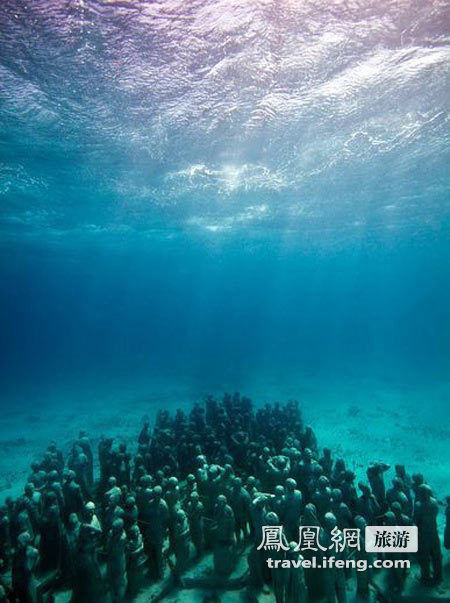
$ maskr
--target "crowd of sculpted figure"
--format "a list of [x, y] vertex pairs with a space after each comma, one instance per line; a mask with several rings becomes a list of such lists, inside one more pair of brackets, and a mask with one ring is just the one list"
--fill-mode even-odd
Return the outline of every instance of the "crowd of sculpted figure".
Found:
[[[34, 461], [22, 496], [0, 508], [0, 599], [36, 603], [42, 582], [72, 591], [72, 603], [116, 603], [136, 597], [144, 585], [160, 583], [171, 578], [182, 588], [185, 574], [210, 552], [212, 574], [223, 588], [233, 577], [238, 557], [247, 556], [249, 572], [244, 581], [250, 599], [271, 588], [278, 603], [304, 603], [314, 596], [325, 596], [329, 603], [345, 601], [350, 573], [334, 567], [319, 571], [281, 563], [311, 557], [314, 553], [298, 549], [300, 529], [306, 525], [315, 528], [324, 552], [338, 529], [358, 528], [363, 539], [366, 525], [418, 526], [419, 553], [409, 557], [417, 563], [423, 585], [438, 585], [443, 575], [441, 544], [437, 520], [440, 506], [421, 472], [409, 477], [403, 465], [395, 465], [395, 472], [387, 489], [385, 480], [391, 465], [376, 460], [367, 467], [368, 482], [358, 481], [343, 458], [334, 458], [330, 447], [319, 451], [313, 428], [304, 425], [297, 401], [254, 408], [249, 399], [238, 394], [195, 404], [189, 413], [179, 409], [173, 417], [167, 410], [160, 411], [153, 426], [146, 419], [134, 445], [102, 436], [98, 443], [98, 476], [95, 470], [95, 455], [86, 432], [81, 432], [65, 457], [53, 441], [39, 462]], [[262, 547], [264, 527], [279, 526], [283, 527], [283, 546], [272, 552]], [[387, 570], [390, 592], [401, 592], [408, 577], [406, 569]], [[356, 572], [356, 586], [359, 597], [367, 598], [376, 572]], [[450, 548], [450, 497], [446, 498], [444, 546]], [[365, 552], [363, 543], [355, 554], [357, 559], [373, 560], [373, 555]], [[269, 556], [280, 564], [278, 569], [268, 567]], [[345, 546], [338, 556], [347, 559], [349, 551]]]

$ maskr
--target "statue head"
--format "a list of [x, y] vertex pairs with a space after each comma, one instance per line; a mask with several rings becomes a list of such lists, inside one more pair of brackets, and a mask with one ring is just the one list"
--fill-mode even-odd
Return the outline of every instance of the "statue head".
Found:
[[336, 517], [333, 513], [329, 512], [327, 512], [324, 517], [324, 527], [329, 531], [333, 530], [337, 525], [337, 521]]
[[227, 503], [227, 498], [223, 495], [219, 495], [217, 498], [217, 506], [221, 508], [225, 507]]
[[292, 492], [296, 489], [297, 485], [297, 484], [296, 480], [292, 478], [288, 478], [285, 483], [286, 487], [286, 489], [288, 492]]
[[329, 485], [329, 481], [327, 477], [323, 475], [321, 475], [318, 480], [318, 486], [319, 490], [323, 491], [327, 490], [326, 489]]

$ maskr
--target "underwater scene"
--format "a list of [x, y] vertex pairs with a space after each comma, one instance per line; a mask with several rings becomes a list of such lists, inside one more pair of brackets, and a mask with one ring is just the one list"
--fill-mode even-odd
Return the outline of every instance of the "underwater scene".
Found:
[[450, 4], [441, 0], [2, 0], [0, 10], [0, 602], [29, 603], [210, 602], [450, 602]]

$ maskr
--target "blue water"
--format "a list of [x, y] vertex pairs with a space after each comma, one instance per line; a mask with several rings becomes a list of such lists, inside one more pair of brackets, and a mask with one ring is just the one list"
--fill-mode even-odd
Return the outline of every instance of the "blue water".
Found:
[[[415, 394], [415, 407], [435, 405], [439, 420], [448, 421], [448, 396], [434, 393], [437, 383], [447, 388], [450, 364], [449, 275], [449, 139], [448, 104], [450, 51], [446, 5], [435, 0], [355, 3], [163, 1], [51, 3], [43, 0], [5, 0], [0, 8], [0, 391], [3, 408], [21, 408], [38, 415], [51, 403], [69, 410], [75, 398], [87, 399], [94, 411], [109, 409], [98, 391], [133, 404], [137, 390], [150, 393], [157, 383], [181, 389], [184, 402], [205, 392], [237, 389], [264, 397], [308, 394], [311, 407], [326, 383], [351, 384], [360, 405], [372, 408], [375, 391], [382, 390], [402, 395], [402, 404]], [[332, 404], [343, 405], [352, 401], [343, 396]]]
[[411, 382], [446, 378], [449, 360], [448, 244], [438, 238], [416, 241], [394, 240], [360, 241], [351, 240], [332, 247], [298, 243], [297, 235], [290, 244], [270, 234], [253, 239], [243, 233], [235, 237], [203, 238], [181, 235], [172, 239], [147, 242], [124, 241], [119, 247], [100, 243], [37, 245], [3, 251], [0, 307], [3, 324], [2, 384], [8, 390], [78, 375], [122, 377], [164, 376], [191, 381], [194, 388], [218, 390], [230, 384], [245, 390], [260, 373], [294, 381], [302, 375], [324, 379], [329, 376], [368, 377]]

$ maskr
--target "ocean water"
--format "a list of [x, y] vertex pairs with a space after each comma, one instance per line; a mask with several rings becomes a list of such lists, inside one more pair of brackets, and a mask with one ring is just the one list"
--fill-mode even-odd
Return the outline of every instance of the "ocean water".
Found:
[[129, 438], [137, 432], [142, 415], [162, 406], [181, 407], [209, 392], [240, 391], [254, 397], [256, 403], [297, 397], [324, 442], [364, 463], [372, 457], [404, 461], [412, 471], [425, 467], [442, 495], [450, 457], [448, 444], [450, 343], [449, 296], [449, 71], [448, 6], [439, 0], [406, 1], [320, 2], [265, 0], [59, 2], [4, 0], [0, 8], [0, 390], [3, 425], [0, 429], [0, 496], [20, 487], [29, 463], [54, 438], [67, 448], [82, 425], [96, 438], [103, 431]]

